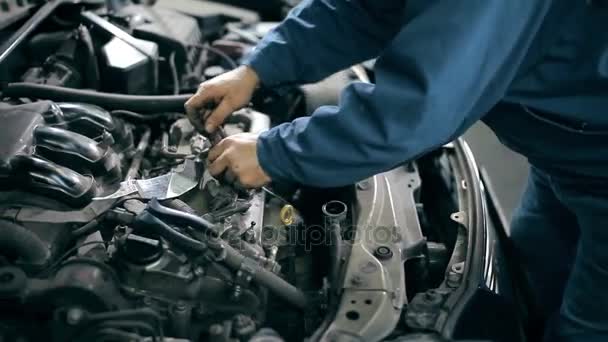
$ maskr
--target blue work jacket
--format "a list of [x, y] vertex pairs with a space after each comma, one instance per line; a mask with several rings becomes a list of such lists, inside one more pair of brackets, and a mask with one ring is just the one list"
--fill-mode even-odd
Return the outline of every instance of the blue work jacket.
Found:
[[[401, 163], [415, 158], [457, 137], [478, 120], [485, 119], [503, 140], [538, 163], [570, 165], [579, 161], [595, 171], [608, 158], [608, 149], [601, 152], [590, 137], [584, 136], [573, 151], [565, 151], [559, 144], [564, 137], [541, 137], [535, 129], [521, 129], [519, 125], [542, 124], [543, 120], [515, 117], [517, 111], [494, 110], [499, 103], [521, 104], [541, 112], [547, 112], [577, 126], [601, 130], [608, 125], [608, 11], [581, 0], [305, 0], [289, 14], [283, 22], [266, 36], [244, 62], [256, 71], [264, 85], [270, 87], [318, 81], [331, 74], [357, 63], [377, 57], [375, 68], [375, 85], [355, 81], [342, 92], [339, 105], [318, 108], [313, 115], [282, 124], [262, 134], [258, 144], [258, 156], [262, 167], [273, 179], [323, 187], [345, 185], [392, 168]], [[604, 147], [608, 148], [608, 137], [603, 136]]]

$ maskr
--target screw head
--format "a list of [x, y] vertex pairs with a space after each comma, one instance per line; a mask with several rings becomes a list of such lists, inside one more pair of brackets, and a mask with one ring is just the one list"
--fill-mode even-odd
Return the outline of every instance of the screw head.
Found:
[[202, 268], [204, 267], [197, 266], [199, 267], [194, 268], [194, 274], [199, 277], [203, 276], [205, 272], [206, 271]]
[[392, 250], [389, 247], [385, 246], [380, 246], [375, 249], [374, 254], [378, 259], [383, 260], [387, 260], [391, 258], [392, 258], [393, 254]]
[[72, 308], [67, 311], [66, 315], [66, 319], [67, 323], [71, 325], [75, 325], [82, 321], [82, 320], [84, 316], [84, 312], [82, 309], [78, 308]]

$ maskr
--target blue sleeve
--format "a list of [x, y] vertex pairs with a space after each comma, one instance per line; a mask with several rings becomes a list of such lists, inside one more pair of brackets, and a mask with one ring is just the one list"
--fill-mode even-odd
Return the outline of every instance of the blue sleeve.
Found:
[[333, 73], [360, 62], [377, 56], [381, 50], [398, 31], [404, 14], [405, 0], [304, 0], [288, 14], [284, 21], [269, 33], [242, 63], [250, 66], [256, 71], [264, 85], [271, 87], [295, 83], [309, 83], [317, 81]]
[[[349, 184], [391, 168], [450, 141], [479, 119], [502, 98], [523, 60], [551, 5], [551, 0], [436, 0], [400, 30], [376, 62], [376, 84], [353, 83], [343, 91], [339, 106], [320, 107], [311, 117], [301, 118], [278, 126], [261, 135], [258, 144], [258, 156], [262, 167], [274, 180], [295, 182], [324, 187]], [[298, 35], [294, 33], [291, 38], [298, 41]]]

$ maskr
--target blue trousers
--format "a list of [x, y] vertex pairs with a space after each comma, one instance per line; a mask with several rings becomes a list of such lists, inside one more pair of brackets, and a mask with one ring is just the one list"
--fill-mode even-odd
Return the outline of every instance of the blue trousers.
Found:
[[511, 229], [511, 237], [532, 286], [533, 293], [538, 301], [537, 305], [546, 317], [550, 317], [545, 341], [608, 341], [608, 174], [603, 178], [580, 177], [549, 172], [532, 167], [527, 187], [520, 206], [514, 216]]

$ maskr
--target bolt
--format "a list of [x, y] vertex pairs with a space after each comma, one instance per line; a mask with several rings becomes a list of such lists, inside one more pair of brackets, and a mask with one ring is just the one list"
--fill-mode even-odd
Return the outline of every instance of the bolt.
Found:
[[177, 147], [175, 146], [169, 146], [168, 149], [169, 152], [173, 153], [177, 152]]
[[236, 301], [239, 299], [240, 299], [242, 293], [242, 289], [240, 285], [235, 285], [233, 291], [232, 296], [232, 300]]
[[71, 325], [75, 325], [82, 321], [83, 318], [85, 313], [82, 309], [78, 308], [70, 308], [66, 314], [66, 319], [67, 323]]
[[202, 277], [204, 274], [205, 273], [203, 268], [200, 266], [199, 266], [195, 268], [193, 272], [197, 277]]
[[202, 136], [197, 134], [198, 135], [193, 136], [190, 140], [191, 151], [195, 154], [200, 154], [204, 152], [205, 150], [207, 139]]
[[374, 252], [374, 254], [378, 259], [383, 260], [387, 260], [391, 258], [392, 258], [393, 254], [392, 250], [389, 247], [385, 246], [379, 246]]

